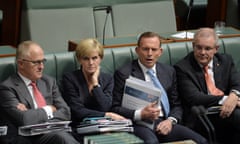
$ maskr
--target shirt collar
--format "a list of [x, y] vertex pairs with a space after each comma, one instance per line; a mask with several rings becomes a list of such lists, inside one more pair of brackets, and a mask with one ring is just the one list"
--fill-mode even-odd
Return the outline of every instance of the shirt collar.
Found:
[[18, 74], [23, 81], [24, 81], [25, 85], [27, 85], [28, 86], [31, 82], [31, 80], [27, 78], [18, 72]]
[[[141, 63], [139, 59], [138, 58], [138, 63], [140, 66], [140, 67], [145, 74], [149, 69], [149, 68], [147, 68]], [[150, 69], [152, 69], [155, 75], [156, 73], [156, 64], [153, 64], [155, 65], [151, 68]]]

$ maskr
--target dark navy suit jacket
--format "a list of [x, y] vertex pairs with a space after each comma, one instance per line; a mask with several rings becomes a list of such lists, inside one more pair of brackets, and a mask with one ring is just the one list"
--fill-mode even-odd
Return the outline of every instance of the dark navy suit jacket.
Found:
[[72, 121], [75, 122], [79, 122], [88, 117], [100, 117], [105, 115], [105, 112], [109, 111], [112, 105], [112, 93], [114, 81], [112, 76], [108, 74], [101, 72], [99, 78], [98, 78], [100, 86], [101, 87], [97, 87], [92, 90], [92, 96], [88, 89], [88, 86], [85, 78], [84, 77], [82, 70], [81, 69], [68, 73], [64, 74], [62, 82], [63, 90], [63, 95], [71, 110], [72, 117]]

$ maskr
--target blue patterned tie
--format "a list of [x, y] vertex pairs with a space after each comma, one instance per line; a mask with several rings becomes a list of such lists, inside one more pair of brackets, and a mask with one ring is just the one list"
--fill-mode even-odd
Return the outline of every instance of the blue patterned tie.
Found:
[[153, 83], [156, 87], [160, 89], [162, 94], [161, 95], [161, 102], [163, 106], [163, 107], [166, 117], [169, 115], [169, 111], [170, 111], [168, 98], [165, 90], [162, 86], [160, 82], [156, 76], [154, 75], [154, 71], [151, 69], [150, 68], [147, 72], [147, 73], [150, 77]]

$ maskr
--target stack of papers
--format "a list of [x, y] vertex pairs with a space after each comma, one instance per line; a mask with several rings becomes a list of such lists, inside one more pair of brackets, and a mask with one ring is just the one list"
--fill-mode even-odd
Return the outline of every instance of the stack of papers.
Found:
[[19, 135], [24, 136], [30, 136], [42, 134], [48, 133], [56, 131], [65, 131], [70, 132], [72, 131], [70, 126], [69, 125], [71, 121], [60, 121], [58, 122], [48, 122], [39, 124], [31, 125], [22, 126], [18, 128], [18, 131]]
[[133, 132], [132, 121], [130, 120], [114, 120], [104, 119], [106, 120], [100, 119], [102, 120], [92, 121], [85, 121], [81, 123], [77, 126], [76, 130], [78, 134], [87, 134], [94, 133], [111, 132], [122, 131], [129, 132]]

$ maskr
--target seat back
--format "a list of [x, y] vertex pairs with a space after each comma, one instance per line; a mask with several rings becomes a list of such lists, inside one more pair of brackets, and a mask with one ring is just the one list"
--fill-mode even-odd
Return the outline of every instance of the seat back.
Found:
[[117, 36], [130, 35], [134, 35], [147, 31], [162, 32], [160, 33], [171, 32], [175, 32], [176, 30], [176, 21], [175, 16], [174, 5], [173, 0], [163, 0], [165, 1], [160, 1], [137, 3], [123, 4], [113, 5], [112, 8], [113, 23], [115, 35]]

